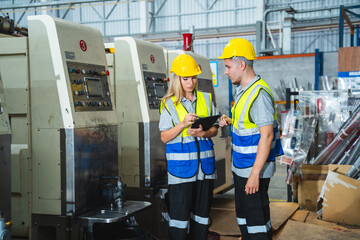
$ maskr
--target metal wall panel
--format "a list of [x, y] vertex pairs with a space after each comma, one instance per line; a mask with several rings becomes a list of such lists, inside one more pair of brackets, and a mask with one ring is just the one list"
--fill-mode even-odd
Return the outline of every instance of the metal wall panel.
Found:
[[[217, 57], [221, 55], [224, 47], [233, 37], [225, 37], [227, 38], [211, 39], [195, 39], [193, 45], [194, 52], [201, 55], [206, 56], [210, 59], [217, 59]], [[164, 42], [158, 43], [161, 45], [166, 48], [171, 49], [183, 49], [182, 41], [174, 41], [170, 42]], [[256, 38], [255, 34], [250, 36], [240, 36], [250, 41], [251, 43], [255, 45]]]
[[[323, 52], [332, 52], [338, 50], [338, 29], [324, 29], [326, 30], [307, 32], [300, 32], [294, 33], [293, 37], [294, 47], [294, 53], [313, 53], [314, 49], [318, 49]], [[350, 32], [348, 28], [344, 30], [344, 46], [350, 46]]]
[[[255, 7], [255, 1], [248, 1], [250, 2], [231, 0], [218, 1], [196, 0], [194, 3], [194, 0], [169, 0], [164, 3], [164, 0], [155, 0], [154, 5], [155, 3], [154, 30], [156, 32], [173, 31], [184, 30], [188, 30], [190, 26], [194, 25], [195, 28], [207, 28], [229, 26], [234, 26], [234, 25], [254, 23]], [[173, 21], [175, 17], [178, 21]], [[162, 7], [159, 11], [160, 5]]]
[[[249, 24], [255, 24], [256, 19], [257, 1], [219, 0], [154, 0], [149, 3], [149, 11], [153, 13], [150, 29], [150, 34], [159, 34], [160, 39], [165, 32], [180, 33], [189, 31], [193, 26], [195, 34], [197, 29], [207, 29], [211, 31], [218, 28], [237, 27]], [[45, 11], [47, 14], [83, 24], [99, 29], [107, 41], [111, 41], [113, 37], [123, 35], [140, 34], [140, 2], [133, 2], [122, 0], [115, 5], [98, 1], [97, 6], [90, 6], [86, 3], [78, 5], [69, 10], [64, 8]], [[292, 36], [294, 53], [303, 53], [314, 52], [315, 47], [323, 51], [336, 51], [338, 43], [338, 29], [324, 29], [313, 31], [299, 32], [293, 31]], [[359, 4], [359, 0], [265, 0], [266, 9], [290, 6], [297, 10], [320, 8], [343, 5]], [[224, 46], [231, 38], [223, 37], [214, 39], [200, 40], [195, 38], [194, 45], [195, 51], [212, 59], [220, 55]], [[339, 7], [329, 11], [313, 12], [294, 15], [296, 20], [309, 20], [314, 18], [331, 19], [331, 23], [338, 24]], [[45, 13], [43, 9], [37, 7], [36, 11], [16, 12], [10, 13], [10, 17], [14, 19], [19, 25], [27, 27], [27, 16]], [[31, 3], [38, 2], [34, 0], [3, 0], [1, 4], [8, 5], [13, 4], [17, 5], [21, 4], [31, 6]], [[275, 12], [268, 15], [268, 21], [279, 21], [290, 14]], [[182, 40], [172, 42], [165, 42], [160, 44], [171, 49], [182, 49]], [[344, 46], [350, 46], [349, 31], [345, 23]], [[279, 34], [274, 30], [273, 35], [276, 45], [279, 45]], [[255, 35], [244, 36], [255, 45]], [[278, 24], [274, 23], [271, 28], [276, 29]], [[268, 39], [267, 46], [273, 46]], [[353, 9], [353, 11], [359, 13], [360, 9]], [[310, 24], [316, 25], [315, 21]]]
[[106, 25], [106, 31], [108, 35], [112, 35], [112, 36], [116, 35], [120, 35], [125, 33], [129, 33], [130, 26], [129, 21], [125, 20], [121, 21], [113, 22], [107, 22]]
[[[359, 0], [294, 0], [290, 1], [278, 0], [267, 0], [267, 8], [278, 8], [290, 6], [296, 10], [306, 10], [310, 9], [321, 8], [336, 7], [342, 5], [350, 5], [359, 4]], [[339, 17], [339, 8], [336, 8], [329, 11], [321, 11], [305, 13], [300, 14], [296, 14], [296, 19], [300, 20], [304, 20], [312, 18], [329, 17]], [[270, 13], [267, 20], [274, 21], [278, 21], [278, 12], [274, 13]], [[359, 13], [359, 9], [353, 9], [354, 12]], [[287, 17], [291, 15], [285, 14]]]

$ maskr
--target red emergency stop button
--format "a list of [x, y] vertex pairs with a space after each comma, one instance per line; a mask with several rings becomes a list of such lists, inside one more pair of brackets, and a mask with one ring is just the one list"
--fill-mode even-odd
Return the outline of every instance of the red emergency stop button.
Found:
[[110, 74], [110, 73], [107, 69], [105, 72], [106, 77], [107, 76], [111, 75]]
[[168, 78], [165, 80], [168, 82], [171, 80]]

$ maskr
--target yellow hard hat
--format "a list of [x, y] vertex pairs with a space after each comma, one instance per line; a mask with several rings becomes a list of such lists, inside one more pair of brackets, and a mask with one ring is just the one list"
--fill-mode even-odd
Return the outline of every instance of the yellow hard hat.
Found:
[[218, 59], [229, 59], [233, 57], [244, 57], [248, 60], [256, 60], [255, 55], [254, 47], [253, 46], [248, 40], [240, 38], [234, 38], [229, 41], [229, 42], [225, 47], [223, 51], [222, 56], [218, 57]]
[[173, 72], [179, 76], [186, 77], [194, 76], [197, 75], [201, 74], [201, 70], [200, 68], [194, 59], [194, 58], [187, 54], [180, 54], [173, 60], [170, 72], [171, 73]]

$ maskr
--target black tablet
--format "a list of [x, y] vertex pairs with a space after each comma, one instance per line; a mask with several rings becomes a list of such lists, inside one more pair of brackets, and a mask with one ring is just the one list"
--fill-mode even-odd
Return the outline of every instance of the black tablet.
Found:
[[202, 118], [198, 118], [192, 125], [191, 128], [199, 128], [199, 125], [202, 125], [204, 131], [206, 131], [210, 129], [214, 124], [220, 116], [221, 115], [216, 115], [214, 116], [206, 117]]

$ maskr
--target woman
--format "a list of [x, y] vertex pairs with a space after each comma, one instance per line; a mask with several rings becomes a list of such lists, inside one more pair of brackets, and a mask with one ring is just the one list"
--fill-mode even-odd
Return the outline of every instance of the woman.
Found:
[[205, 117], [216, 115], [211, 94], [197, 91], [197, 75], [201, 74], [201, 69], [190, 55], [185, 54], [181, 54], [174, 59], [170, 73], [175, 73], [169, 89], [162, 101], [161, 111], [159, 126], [161, 133], [161, 139], [166, 145], [166, 153], [168, 168], [168, 179], [169, 213], [170, 217], [169, 226], [169, 239], [185, 239], [188, 231], [190, 217], [190, 232], [191, 238], [196, 240], [207, 239], [209, 219], [209, 214], [211, 203], [215, 176], [215, 158], [212, 140], [210, 138], [217, 135], [218, 127], [214, 125], [209, 130], [204, 131], [201, 125], [196, 129], [190, 127], [198, 117]]

